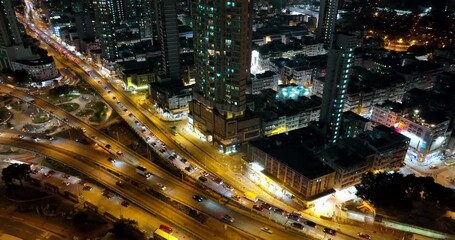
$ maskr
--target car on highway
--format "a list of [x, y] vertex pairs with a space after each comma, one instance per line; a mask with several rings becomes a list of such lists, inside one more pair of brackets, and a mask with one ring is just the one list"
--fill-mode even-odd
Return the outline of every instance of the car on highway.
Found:
[[282, 209], [278, 208], [275, 207], [273, 211], [278, 214], [285, 216], [289, 215], [288, 214], [287, 212]]
[[179, 160], [183, 163], [185, 164], [189, 161], [184, 158], [181, 158]]
[[202, 170], [201, 175], [206, 177], [207, 176], [210, 174], [205, 171], [203, 171]]
[[176, 157], [172, 155], [168, 157], [170, 161], [171, 160], [175, 160], [176, 158]]
[[157, 185], [160, 190], [164, 191], [168, 188], [166, 186], [160, 183], [157, 184]]
[[162, 148], [158, 151], [162, 153], [166, 152], [166, 149], [165, 148]]
[[119, 151], [115, 152], [118, 154], [116, 155], [122, 156], [123, 154], [123, 152]]
[[253, 207], [252, 208], [256, 210], [261, 211], [264, 209], [262, 208], [261, 207], [257, 205], [253, 205]]
[[159, 230], [160, 229], [170, 234], [174, 233], [173, 232], [173, 229], [168, 226], [162, 224], [159, 226]]
[[122, 201], [121, 205], [125, 207], [127, 207], [131, 204], [127, 201], [125, 200], [123, 201]]
[[185, 170], [190, 173], [193, 172], [193, 168], [190, 166], [186, 167], [185, 166]]
[[314, 227], [312, 228], [316, 227], [316, 223], [308, 220], [306, 222], [305, 220], [305, 225], [309, 226], [310, 227]]
[[109, 156], [107, 160], [112, 163], [115, 163], [116, 161], [116, 160], [110, 157]]
[[213, 181], [218, 184], [222, 184], [223, 182], [223, 180], [219, 178], [213, 178]]
[[116, 181], [116, 185], [120, 187], [124, 187], [126, 185], [121, 181]]
[[227, 214], [225, 214], [222, 219], [225, 221], [233, 223], [235, 219], [231, 216]]
[[289, 214], [288, 219], [296, 221], [299, 221], [300, 219], [300, 215], [294, 213], [290, 213], [292, 214]]
[[362, 232], [358, 232], [357, 235], [358, 237], [366, 239], [371, 240], [371, 236], [367, 234]]
[[328, 234], [336, 236], [334, 235], [336, 235], [336, 231], [333, 229], [327, 227], [323, 229], [323, 232]]
[[66, 174], [63, 176], [63, 178], [68, 179], [72, 178], [71, 177], [70, 175]]
[[105, 146], [107, 149], [111, 149], [112, 146], [110, 144], [106, 144]]
[[192, 198], [198, 202], [202, 202], [204, 199], [204, 198], [198, 195], [193, 195], [193, 197]]
[[292, 222], [294, 223], [291, 223], [291, 226], [295, 228], [303, 230], [302, 229], [305, 227], [301, 224], [296, 222]]
[[230, 191], [233, 191], [234, 189], [231, 185], [224, 183], [223, 187]]
[[202, 176], [201, 176], [197, 179], [199, 179], [199, 181], [203, 182], [207, 182], [208, 179], [206, 177]]
[[62, 181], [62, 184], [66, 186], [69, 186], [70, 184], [70, 183], [66, 181]]
[[88, 186], [84, 186], [83, 189], [83, 190], [87, 191], [91, 191], [92, 189], [92, 187], [87, 185]]
[[52, 136], [48, 135], [44, 136], [48, 139], [46, 140], [53, 141], [55, 138]]
[[46, 177], [50, 177], [55, 174], [55, 171], [51, 170], [47, 172], [43, 175]]
[[272, 206], [271, 205], [267, 203], [264, 203], [260, 206], [264, 209], [267, 210], [271, 210], [272, 208]]
[[271, 234], [274, 233], [270, 230], [271, 229], [265, 226], [263, 227], [261, 227], [261, 231], [263, 231], [267, 233]]
[[18, 136], [21, 140], [22, 138], [23, 140], [24, 136], [19, 134]]

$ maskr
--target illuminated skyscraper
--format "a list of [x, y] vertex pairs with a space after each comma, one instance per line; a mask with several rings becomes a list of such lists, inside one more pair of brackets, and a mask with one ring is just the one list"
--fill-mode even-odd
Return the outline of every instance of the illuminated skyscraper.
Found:
[[336, 33], [334, 39], [333, 46], [329, 49], [328, 57], [327, 74], [324, 83], [323, 96], [320, 117], [320, 121], [324, 123], [328, 143], [331, 144], [336, 143], [339, 137], [342, 119], [342, 114], [344, 106], [344, 101], [347, 89], [349, 76], [354, 57], [354, 49], [359, 43], [358, 37], [354, 35], [346, 33]]
[[95, 22], [97, 38], [98, 38], [101, 44], [102, 53], [102, 57], [107, 60], [111, 61], [115, 61], [117, 57], [117, 48], [115, 32], [115, 28], [118, 23], [119, 18], [115, 12], [116, 7], [114, 7], [117, 1], [113, 0], [94, 0], [93, 5], [95, 12]]
[[252, 0], [192, 0], [192, 19], [194, 39], [195, 84], [193, 88], [193, 100], [190, 104], [190, 119], [194, 127], [207, 135], [213, 135], [214, 141], [226, 146], [241, 141], [249, 137], [240, 136], [242, 130], [238, 123], [244, 114], [246, 107], [246, 83], [250, 76], [252, 20]]
[[158, 32], [161, 48], [161, 58], [162, 60], [161, 69], [165, 75], [168, 75], [171, 79], [178, 80], [180, 79], [180, 59], [179, 36], [177, 18], [177, 9], [175, 0], [157, 0], [156, 5]]
[[320, 0], [320, 6], [318, 22], [318, 26], [316, 32], [316, 36], [317, 40], [323, 42], [326, 47], [330, 48], [332, 44], [335, 27], [337, 16], [339, 0]]

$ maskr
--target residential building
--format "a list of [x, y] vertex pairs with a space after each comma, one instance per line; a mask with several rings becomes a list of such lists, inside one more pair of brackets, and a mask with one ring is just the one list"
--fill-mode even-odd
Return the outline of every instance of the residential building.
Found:
[[321, 108], [320, 121], [325, 124], [324, 128], [327, 136], [327, 142], [330, 144], [336, 143], [338, 139], [341, 125], [342, 113], [344, 106], [344, 101], [347, 89], [350, 71], [354, 56], [354, 49], [360, 43], [356, 35], [345, 33], [336, 33], [332, 48], [329, 51], [328, 57], [327, 74], [324, 83], [323, 98]]
[[354, 138], [360, 134], [364, 132], [369, 130], [371, 127], [371, 122], [367, 119], [351, 111], [347, 111], [342, 113], [342, 120], [340, 136], [342, 138], [348, 138], [352, 137]]
[[261, 90], [268, 89], [272, 89], [276, 91], [278, 87], [278, 83], [280, 79], [280, 76], [274, 72], [270, 71], [267, 71], [262, 73], [256, 74], [251, 76], [249, 82], [247, 82], [246, 89], [246, 93], [249, 94], [260, 94]]
[[405, 112], [405, 108], [402, 104], [386, 100], [383, 104], [377, 104], [373, 106], [373, 108], [371, 116], [371, 122], [375, 125], [383, 125], [390, 128], [390, 127], [394, 127], [401, 117]]
[[250, 141], [248, 144], [247, 154], [249, 159], [256, 164], [264, 168], [263, 173], [290, 189], [300, 197], [308, 201], [314, 200], [316, 198], [333, 193], [334, 181], [336, 172], [326, 164], [320, 161], [313, 152], [314, 146], [323, 145], [324, 140], [322, 136], [318, 137], [316, 132], [311, 127], [306, 128], [290, 132], [286, 134], [281, 134], [266, 138]]
[[396, 132], [395, 129], [380, 125], [376, 127], [371, 131], [367, 131], [359, 135], [358, 138], [359, 139], [367, 142], [369, 147], [376, 152], [376, 156], [373, 162], [371, 171], [398, 171], [402, 167], [409, 147], [410, 139], [401, 134]]
[[54, 62], [53, 58], [49, 57], [33, 60], [17, 60], [12, 63], [12, 70], [25, 70], [30, 76], [34, 80], [39, 82], [45, 80], [55, 79], [60, 75], [58, 71]]
[[95, 12], [95, 25], [97, 37], [101, 44], [102, 58], [108, 61], [115, 61], [117, 58], [117, 46], [115, 29], [119, 19], [120, 18], [118, 14], [115, 14], [118, 6], [114, 6], [117, 1], [115, 0], [94, 0], [93, 5]]
[[403, 115], [395, 125], [396, 130], [410, 139], [410, 145], [409, 152], [413, 160], [422, 162], [438, 156], [444, 148], [448, 142], [451, 134], [451, 129], [449, 129], [450, 120], [442, 111], [432, 111], [428, 109], [415, 109]]
[[190, 105], [189, 125], [219, 146], [221, 150], [226, 152], [235, 151], [238, 144], [259, 136], [259, 119], [253, 116], [246, 116], [246, 84], [250, 77], [251, 55], [251, 34], [252, 8], [253, 2], [249, 0], [192, 0], [192, 10], [194, 45], [195, 77], [196, 82], [193, 88], [193, 100]]
[[414, 88], [425, 89], [431, 89], [434, 85], [437, 75], [443, 72], [443, 69], [441, 65], [435, 64], [431, 62], [425, 61], [418, 61], [413, 63], [402, 66], [396, 67], [392, 70], [404, 78], [406, 85], [406, 91]]
[[24, 46], [23, 35], [25, 34], [21, 25], [17, 20], [13, 6], [12, 0], [4, 0], [0, 2], [0, 70], [6, 68], [11, 68], [12, 62], [16, 60], [29, 58], [33, 56], [30, 47]]
[[376, 124], [381, 124], [388, 127], [394, 127], [396, 131], [409, 138], [410, 138], [410, 146], [408, 152], [414, 161], [415, 160], [421, 162], [439, 155], [449, 141], [452, 130], [450, 126], [451, 119], [442, 110], [434, 110], [422, 105], [422, 108], [412, 107], [405, 108], [402, 104], [388, 102], [381, 105], [376, 105], [373, 110], [372, 117], [372, 122]]
[[329, 48], [332, 46], [332, 42], [334, 38], [335, 30], [335, 26], [337, 18], [339, 0], [320, 0], [320, 6], [319, 13], [318, 24], [316, 32], [316, 37], [319, 41], [324, 43], [325, 46]]
[[180, 119], [182, 114], [186, 115], [188, 112], [188, 104], [192, 99], [192, 95], [190, 87], [182, 85], [182, 83], [178, 84], [172, 81], [166, 81], [162, 82], [151, 83], [149, 94], [151, 102], [160, 110], [168, 113], [171, 118]]
[[360, 183], [362, 175], [370, 170], [376, 157], [376, 152], [369, 147], [367, 143], [357, 139], [351, 138], [340, 140], [340, 141], [326, 148], [321, 155], [322, 161], [331, 167], [336, 171], [335, 182], [334, 188], [340, 190]]
[[181, 72], [180, 67], [180, 58], [179, 37], [176, 8], [177, 9], [175, 0], [156, 0], [156, 11], [158, 30], [158, 34], [160, 42], [161, 50], [161, 70], [163, 74], [169, 76], [173, 80], [179, 81]]

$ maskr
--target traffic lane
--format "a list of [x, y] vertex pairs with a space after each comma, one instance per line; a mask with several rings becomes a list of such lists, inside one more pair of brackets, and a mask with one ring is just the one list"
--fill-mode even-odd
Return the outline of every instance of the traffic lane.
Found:
[[30, 221], [26, 219], [20, 219], [8, 216], [0, 216], [0, 232], [8, 234], [17, 237], [24, 239], [37, 239], [40, 237], [51, 240], [63, 240], [63, 238], [57, 236], [46, 231], [47, 230], [40, 229], [36, 226], [31, 223], [34, 221]]
[[[127, 188], [120, 188], [115, 184], [117, 180], [109, 174], [94, 168], [86, 163], [75, 160], [77, 154], [70, 155], [63, 150], [55, 147], [56, 146], [46, 146], [33, 142], [28, 142], [18, 139], [4, 138], [0, 138], [0, 144], [2, 144], [19, 147], [18, 146], [31, 150], [32, 149], [41, 152], [46, 152], [46, 154], [56, 159], [60, 159], [68, 165], [94, 179], [101, 184], [123, 196], [148, 211], [157, 216], [160, 216], [164, 222], [168, 222], [168, 219], [173, 219], [171, 222], [185, 230], [189, 235], [201, 237], [211, 235], [212, 230], [196, 221], [190, 217], [177, 211], [166, 204], [130, 186]], [[213, 226], [221, 230], [223, 226]], [[223, 239], [217, 237], [213, 239]]]
[[[192, 197], [196, 192], [187, 191], [186, 189], [182, 189], [177, 186], [172, 187], [172, 186], [162, 192], [173, 193], [172, 198], [181, 202], [191, 205], [200, 211], [204, 212], [220, 220], [221, 220], [225, 213], [233, 216], [235, 218], [239, 218], [239, 223], [234, 222], [233, 225], [247, 232], [253, 231], [256, 229], [260, 229], [264, 224], [268, 224], [267, 219], [263, 219], [264, 223], [253, 219], [249, 217], [244, 217], [239, 214], [235, 213], [227, 207], [209, 199], [204, 195], [205, 201], [208, 207], [204, 207], [204, 204], [198, 204]], [[136, 172], [132, 169], [128, 172], [130, 172], [129, 177], [136, 177], [135, 180], [141, 182], [147, 181], [146, 184], [150, 182], [150, 181], [135, 173]], [[271, 227], [272, 231], [275, 231], [276, 233], [274, 237], [278, 237], [282, 235], [288, 238], [294, 239], [292, 235], [288, 235], [281, 233], [279, 229], [275, 229], [274, 227]], [[71, 151], [68, 149], [75, 149], [72, 151], [77, 151], [77, 153], [82, 153], [87, 154], [84, 149], [80, 149], [69, 148], [65, 147], [66, 150], [60, 149], [60, 152]], [[164, 182], [169, 185], [171, 184], [163, 180], [159, 180], [154, 183]], [[74, 154], [73, 159], [81, 158]], [[126, 187], [120, 187], [120, 189], [126, 190]], [[119, 199], [115, 204], [120, 204]], [[29, 142], [35, 144], [40, 144], [35, 142]], [[79, 143], [80, 147], [86, 147], [80, 144]], [[71, 142], [75, 145], [78, 145], [77, 143]], [[115, 187], [119, 190], [118, 186]], [[20, 139], [16, 140], [24, 141]], [[61, 180], [57, 180], [57, 184], [58, 182]], [[104, 163], [101, 165], [105, 165]]]

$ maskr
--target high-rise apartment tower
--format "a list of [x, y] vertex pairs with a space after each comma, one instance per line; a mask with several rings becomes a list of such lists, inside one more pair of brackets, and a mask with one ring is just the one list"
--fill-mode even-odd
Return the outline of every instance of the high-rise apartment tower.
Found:
[[317, 40], [323, 42], [326, 47], [329, 48], [331, 47], [333, 39], [337, 17], [339, 0], [320, 0], [320, 8], [319, 13], [318, 24], [316, 32], [316, 36]]
[[344, 106], [344, 101], [346, 94], [350, 72], [354, 57], [354, 49], [359, 45], [359, 40], [357, 36], [347, 33], [335, 33], [333, 45], [330, 49], [328, 55], [327, 74], [324, 83], [323, 96], [320, 116], [320, 120], [324, 125], [327, 137], [327, 143], [330, 144], [336, 143], [339, 137], [342, 119], [342, 114]]
[[176, 0], [156, 0], [156, 11], [158, 30], [158, 34], [160, 42], [161, 48], [161, 68], [164, 74], [169, 76], [172, 79], [180, 80], [180, 58], [179, 37], [177, 17], [177, 13]]
[[[192, 19], [194, 39], [195, 85], [193, 87], [193, 100], [190, 104], [190, 124], [203, 133], [214, 138], [214, 142], [218, 142], [221, 148], [226, 150], [226, 146], [235, 144], [257, 135], [256, 120], [251, 123], [251, 127], [245, 127], [249, 124], [239, 124], [244, 118], [246, 106], [246, 83], [250, 76], [252, 20], [252, 0], [192, 0]], [[251, 131], [251, 134], [245, 133]]]

